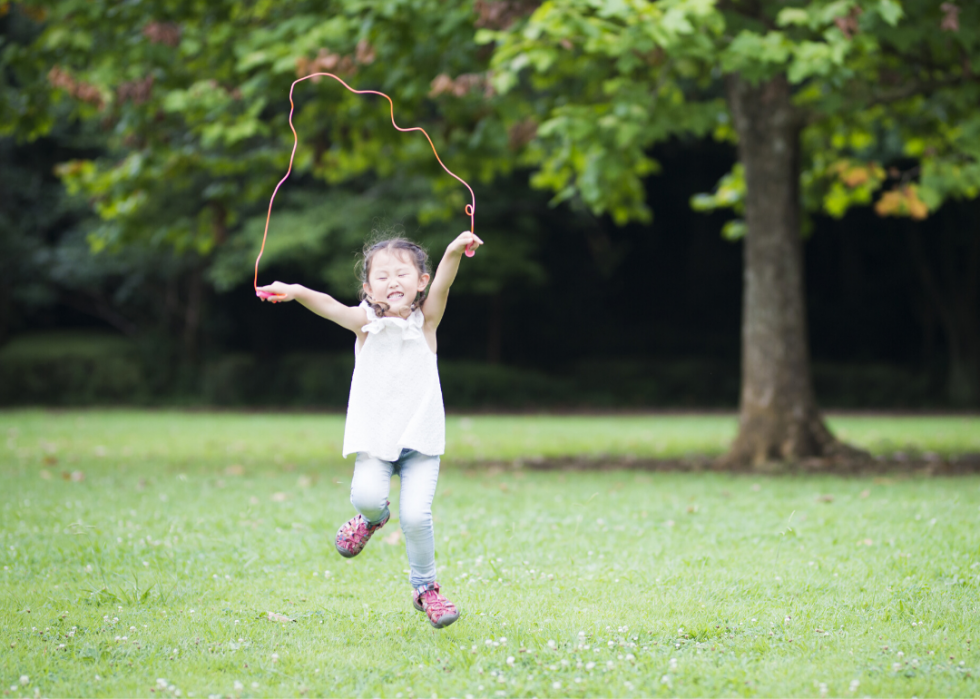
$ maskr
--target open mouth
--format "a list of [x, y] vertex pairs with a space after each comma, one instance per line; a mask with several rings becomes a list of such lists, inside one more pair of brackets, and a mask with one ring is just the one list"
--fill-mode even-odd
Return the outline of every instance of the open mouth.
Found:
[[391, 293], [386, 298], [390, 301], [395, 301], [404, 298], [404, 293], [396, 291]]

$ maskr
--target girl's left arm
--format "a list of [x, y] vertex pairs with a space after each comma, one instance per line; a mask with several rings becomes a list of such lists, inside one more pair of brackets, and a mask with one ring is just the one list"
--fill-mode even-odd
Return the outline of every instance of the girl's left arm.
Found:
[[474, 234], [468, 231], [459, 235], [448, 247], [437, 269], [428, 294], [422, 306], [426, 329], [434, 332], [440, 323], [445, 312], [450, 288], [455, 279], [463, 253], [469, 245], [474, 252], [484, 242]]

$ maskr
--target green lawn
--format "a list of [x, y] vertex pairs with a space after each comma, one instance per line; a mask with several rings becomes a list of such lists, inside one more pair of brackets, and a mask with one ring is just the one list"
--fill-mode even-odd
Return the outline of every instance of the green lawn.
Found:
[[[473, 458], [502, 461], [569, 454], [659, 456], [719, 453], [735, 430], [729, 416], [544, 417], [540, 416], [450, 418], [448, 452], [434, 508], [442, 590], [463, 609], [460, 622], [435, 632], [410, 604], [404, 546], [393, 538], [395, 518], [357, 559], [343, 560], [332, 548], [333, 533], [353, 512], [347, 498], [352, 463], [339, 458], [342, 416], [105, 411], [0, 411], [0, 538], [2, 542], [0, 689], [8, 696], [386, 696], [390, 697], [603, 696], [979, 696], [980, 688], [980, 505], [980, 477], [906, 478], [770, 477], [627, 472], [568, 473], [472, 467]], [[834, 418], [834, 429], [876, 453], [980, 451], [980, 418]], [[266, 619], [270, 611], [296, 619], [286, 624]]]

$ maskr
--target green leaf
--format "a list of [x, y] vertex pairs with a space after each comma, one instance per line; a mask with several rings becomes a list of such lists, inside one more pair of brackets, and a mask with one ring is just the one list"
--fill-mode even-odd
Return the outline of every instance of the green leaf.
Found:
[[732, 242], [740, 240], [745, 237], [747, 230], [747, 226], [744, 220], [740, 219], [734, 219], [724, 223], [722, 230], [722, 236], [724, 239]]
[[805, 26], [809, 24], [810, 20], [810, 15], [806, 9], [798, 8], [784, 8], [777, 13], [776, 24], [781, 27], [796, 25], [801, 25]]
[[899, 21], [904, 15], [904, 11], [902, 5], [896, 0], [879, 0], [878, 8], [878, 12], [887, 23], [892, 26], [897, 25]]

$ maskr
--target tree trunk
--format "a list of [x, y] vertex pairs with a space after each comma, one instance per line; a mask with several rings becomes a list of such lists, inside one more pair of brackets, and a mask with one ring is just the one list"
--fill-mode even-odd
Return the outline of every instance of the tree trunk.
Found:
[[9, 289], [6, 285], [0, 284], [0, 347], [7, 341], [10, 330], [11, 309], [12, 305], [10, 297]]
[[500, 364], [502, 355], [503, 311], [502, 292], [496, 291], [490, 296], [489, 303], [489, 309], [487, 331], [487, 363], [494, 365]]
[[863, 453], [838, 442], [825, 426], [815, 400], [810, 371], [804, 296], [799, 184], [801, 123], [792, 104], [789, 85], [783, 76], [753, 86], [735, 74], [726, 83], [727, 98], [739, 139], [739, 158], [745, 169], [747, 231], [744, 242], [744, 275], [742, 337], [742, 384], [740, 400], [739, 433], [724, 461], [731, 465], [758, 465], [809, 458], [855, 456]]
[[185, 310], [183, 341], [184, 360], [189, 365], [195, 365], [199, 358], [199, 343], [204, 290], [203, 275], [203, 264], [198, 264], [191, 271], [188, 278], [187, 303]]

